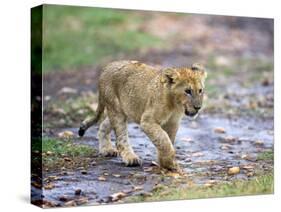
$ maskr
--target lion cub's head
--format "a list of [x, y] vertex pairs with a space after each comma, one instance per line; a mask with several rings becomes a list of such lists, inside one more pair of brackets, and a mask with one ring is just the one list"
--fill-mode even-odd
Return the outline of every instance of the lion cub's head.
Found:
[[195, 116], [201, 108], [203, 100], [204, 92], [204, 84], [207, 74], [202, 65], [195, 63], [191, 67], [187, 68], [168, 68], [164, 70], [161, 81], [165, 84], [172, 97], [173, 101], [178, 105], [182, 106], [184, 113], [188, 116]]

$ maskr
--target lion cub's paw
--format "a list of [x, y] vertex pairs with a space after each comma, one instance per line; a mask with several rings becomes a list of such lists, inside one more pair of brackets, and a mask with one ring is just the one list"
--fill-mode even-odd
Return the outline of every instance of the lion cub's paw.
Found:
[[125, 154], [121, 154], [122, 159], [126, 166], [140, 166], [142, 165], [142, 161], [141, 160], [135, 153], [128, 152]]
[[100, 149], [99, 151], [100, 155], [102, 155], [104, 157], [117, 157], [118, 153], [117, 149], [113, 148], [109, 148], [105, 149]]
[[180, 168], [176, 161], [168, 158], [160, 158], [159, 161], [160, 167], [171, 171], [178, 171]]

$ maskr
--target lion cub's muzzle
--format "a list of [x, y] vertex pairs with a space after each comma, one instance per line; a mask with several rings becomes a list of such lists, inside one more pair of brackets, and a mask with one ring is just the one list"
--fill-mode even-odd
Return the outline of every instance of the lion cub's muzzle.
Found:
[[193, 106], [195, 107], [191, 110], [185, 109], [185, 115], [188, 116], [192, 117], [196, 115], [197, 113], [198, 115], [198, 113], [201, 108], [201, 106], [195, 106], [197, 107]]

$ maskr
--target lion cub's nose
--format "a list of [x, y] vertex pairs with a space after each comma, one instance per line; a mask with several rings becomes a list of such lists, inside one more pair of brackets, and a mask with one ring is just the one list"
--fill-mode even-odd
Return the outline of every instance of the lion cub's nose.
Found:
[[201, 109], [201, 106], [194, 106], [194, 109], [198, 111], [199, 110]]

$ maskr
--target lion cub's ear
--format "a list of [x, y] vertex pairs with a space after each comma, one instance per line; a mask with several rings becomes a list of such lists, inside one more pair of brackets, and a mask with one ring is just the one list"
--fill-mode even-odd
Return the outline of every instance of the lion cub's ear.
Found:
[[171, 68], [167, 68], [165, 69], [164, 69], [162, 73], [163, 73], [161, 78], [161, 82], [163, 83], [167, 83], [171, 84], [175, 83], [179, 76], [179, 74], [176, 70], [176, 69]]
[[191, 69], [194, 71], [198, 71], [200, 73], [204, 80], [207, 78], [207, 73], [203, 65], [199, 63], [194, 63], [193, 65], [192, 63]]

